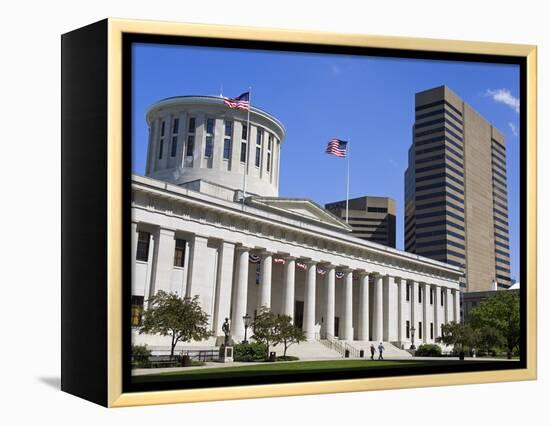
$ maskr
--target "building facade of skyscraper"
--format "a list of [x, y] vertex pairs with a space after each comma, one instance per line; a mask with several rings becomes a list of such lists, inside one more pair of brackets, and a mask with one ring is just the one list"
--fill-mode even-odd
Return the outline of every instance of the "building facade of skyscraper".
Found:
[[[396, 208], [394, 199], [383, 197], [364, 196], [358, 198], [350, 199], [348, 204], [349, 218], [348, 224], [352, 227], [352, 236], [396, 248]], [[325, 208], [341, 219], [346, 220], [346, 200], [326, 204]]]
[[502, 133], [494, 127], [446, 86], [442, 86], [415, 94], [415, 122], [413, 128], [413, 141], [408, 154], [408, 167], [405, 174], [405, 250], [451, 264], [465, 267], [465, 280], [463, 284], [465, 291], [481, 291], [492, 290], [495, 279], [499, 288], [507, 288], [511, 285], [505, 139]]

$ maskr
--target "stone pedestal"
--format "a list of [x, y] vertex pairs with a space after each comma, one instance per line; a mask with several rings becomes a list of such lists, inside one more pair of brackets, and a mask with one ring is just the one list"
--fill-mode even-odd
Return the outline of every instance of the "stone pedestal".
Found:
[[224, 363], [233, 362], [234, 351], [233, 346], [227, 346], [223, 345], [220, 347], [219, 354], [219, 361]]

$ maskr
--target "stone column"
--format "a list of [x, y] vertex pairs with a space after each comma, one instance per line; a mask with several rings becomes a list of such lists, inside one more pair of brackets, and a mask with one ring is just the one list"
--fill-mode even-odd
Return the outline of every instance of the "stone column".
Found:
[[133, 222], [131, 224], [131, 255], [132, 263], [134, 263], [136, 259], [137, 250], [137, 246], [139, 233], [137, 229], [137, 223]]
[[315, 337], [315, 295], [316, 285], [316, 262], [306, 262], [306, 277], [304, 289], [304, 306], [303, 329], [306, 336], [307, 340], [313, 340]]
[[358, 340], [363, 341], [369, 341], [369, 274], [366, 272], [359, 272], [359, 292], [358, 315]]
[[175, 232], [171, 230], [160, 228], [155, 234], [156, 246], [153, 273], [154, 278], [153, 285], [153, 295], [160, 290], [171, 292], [171, 276], [174, 263], [175, 241]]
[[433, 313], [434, 317], [434, 340], [441, 336], [440, 335], [441, 325], [439, 312], [440, 302], [441, 304], [440, 298], [440, 294], [441, 288], [438, 286], [433, 285], [434, 295], [434, 309]]
[[458, 323], [460, 323], [460, 291], [458, 290], [453, 290], [454, 304], [454, 321]]
[[[410, 301], [411, 317], [411, 329], [413, 326], [416, 330], [415, 335], [415, 347], [418, 340], [419, 331], [418, 328], [416, 310], [416, 306], [418, 302], [418, 282], [412, 280], [411, 285]], [[412, 334], [411, 339], [412, 341]]]
[[380, 342], [383, 338], [383, 277], [379, 274], [374, 275], [374, 303], [373, 308], [374, 312], [373, 319], [373, 340]]
[[428, 321], [429, 323], [428, 313], [429, 299], [430, 295], [429, 293], [431, 288], [429, 284], [425, 283], [423, 285], [423, 294], [422, 307], [423, 317], [422, 315], [423, 321], [423, 342], [426, 343], [429, 338], [429, 328]]
[[398, 286], [398, 300], [397, 304], [398, 314], [398, 341], [403, 342], [406, 337], [406, 332], [405, 327], [406, 321], [404, 313], [404, 300], [406, 296], [406, 286], [407, 284], [405, 279], [397, 278], [396, 277], [396, 281]]
[[260, 284], [258, 296], [258, 313], [263, 305], [270, 308], [271, 304], [271, 297], [272, 275], [272, 254], [268, 252], [264, 252], [261, 259], [261, 264], [260, 269], [261, 273], [260, 280]]
[[244, 327], [243, 318], [246, 314], [247, 304], [248, 280], [249, 256], [249, 248], [243, 246], [236, 248], [236, 255], [237, 259], [236, 264], [236, 276], [234, 289], [233, 304], [231, 323], [231, 333], [235, 341], [241, 341], [244, 337]]
[[323, 317], [324, 315], [324, 337], [328, 339], [328, 336], [334, 337], [334, 333], [335, 305], [335, 270], [334, 266], [330, 265], [326, 267], [327, 271], [325, 277], [325, 303]]
[[226, 318], [230, 317], [230, 312], [233, 270], [235, 250], [235, 246], [232, 242], [222, 241], [219, 248], [218, 263], [218, 270], [216, 288], [216, 297], [213, 322], [213, 330], [216, 334], [216, 336], [223, 335], [221, 328]]
[[453, 315], [453, 304], [452, 291], [450, 288], [446, 288], [445, 312], [445, 323], [448, 323], [453, 321], [454, 320]]
[[288, 315], [294, 320], [295, 277], [295, 258], [291, 257], [287, 257], [285, 260], [284, 271], [283, 311], [283, 314]]
[[346, 270], [344, 278], [344, 305], [343, 328], [343, 340], [353, 340], [353, 328], [352, 324], [353, 314], [353, 277], [352, 270]]
[[398, 319], [397, 304], [397, 286], [395, 278], [389, 275], [383, 276], [383, 333], [382, 340], [384, 341], [393, 342], [397, 340]]

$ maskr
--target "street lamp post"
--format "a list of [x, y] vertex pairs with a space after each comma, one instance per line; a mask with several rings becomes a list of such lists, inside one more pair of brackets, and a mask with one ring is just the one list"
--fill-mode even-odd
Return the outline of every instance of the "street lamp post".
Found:
[[414, 326], [410, 328], [411, 336], [411, 343], [410, 350], [415, 350], [416, 348], [416, 346], [414, 344], [414, 339], [416, 328], [415, 330]]
[[247, 338], [247, 330], [250, 326], [251, 322], [251, 318], [248, 314], [248, 313], [244, 316], [243, 317], [244, 327], [245, 331], [243, 343], [248, 343]]

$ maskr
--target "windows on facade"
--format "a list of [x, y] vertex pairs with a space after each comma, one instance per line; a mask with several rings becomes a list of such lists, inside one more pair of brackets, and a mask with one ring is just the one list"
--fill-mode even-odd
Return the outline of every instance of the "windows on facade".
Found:
[[418, 325], [418, 338], [421, 339], [423, 338], [423, 335], [422, 322], [419, 322]]
[[434, 289], [432, 288], [430, 288], [430, 305], [433, 305], [434, 291]]
[[172, 131], [171, 148], [171, 157], [175, 157], [177, 152], [177, 145], [179, 126], [179, 120], [180, 119], [176, 118], [173, 121]]
[[185, 265], [185, 257], [186, 241], [182, 239], [176, 239], [175, 242], [174, 263], [174, 267], [184, 267]]
[[430, 324], [430, 339], [433, 340], [434, 338], [434, 326], [433, 322], [431, 323]]
[[261, 157], [263, 141], [263, 133], [264, 135], [263, 129], [258, 128], [257, 131], [256, 145], [255, 162], [255, 166], [259, 168], [261, 167]]
[[143, 310], [144, 296], [139, 296], [131, 295], [131, 326], [136, 327], [141, 325]]
[[410, 291], [411, 287], [409, 283], [407, 283], [406, 286], [406, 301], [410, 301]]
[[241, 163], [246, 163], [246, 159], [247, 155], [246, 156], [247, 147], [247, 143], [246, 141], [242, 141], [241, 143], [240, 160]]
[[418, 302], [421, 303], [422, 303], [422, 288], [419, 284], [418, 289]]
[[242, 123], [242, 128], [241, 139], [243, 140], [247, 140], [248, 130], [247, 123]]
[[194, 117], [189, 118], [188, 131], [187, 141], [186, 152], [186, 156], [193, 156], [195, 141], [195, 135], [196, 121]]
[[223, 158], [223, 159], [228, 160], [231, 158], [232, 142], [233, 122], [229, 121], [226, 121], [225, 124], [224, 135]]
[[410, 337], [410, 321], [406, 321], [406, 338], [409, 339]]
[[150, 235], [148, 232], [140, 231], [138, 233], [138, 237], [136, 257], [136, 261], [148, 261], [149, 249], [150, 239]]
[[172, 135], [171, 153], [171, 157], [175, 157], [176, 156], [177, 148], [177, 135], [174, 135], [173, 137]]
[[441, 288], [441, 292], [440, 303], [441, 306], [444, 306], [444, 299], [445, 293], [444, 288]]
[[208, 158], [212, 157], [213, 150], [214, 136], [214, 119], [210, 118], [207, 119], [206, 128], [206, 137], [205, 150], [204, 154], [206, 158]]

